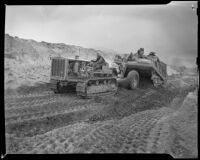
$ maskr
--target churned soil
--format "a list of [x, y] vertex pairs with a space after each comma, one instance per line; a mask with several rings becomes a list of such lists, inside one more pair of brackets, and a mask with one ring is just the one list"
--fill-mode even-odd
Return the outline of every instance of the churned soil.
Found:
[[120, 87], [116, 95], [104, 97], [96, 97], [92, 99], [82, 99], [77, 97], [75, 93], [59, 94], [55, 94], [44, 87], [35, 88], [31, 93], [30, 87], [19, 93], [15, 94], [6, 93], [5, 98], [6, 149], [8, 153], [167, 153], [175, 157], [193, 157], [197, 156], [197, 146], [195, 142], [197, 141], [197, 130], [194, 129], [197, 122], [194, 115], [197, 113], [195, 106], [197, 106], [194, 95], [188, 99], [188, 94], [196, 89], [196, 85], [192, 83], [188, 86], [188, 80], [180, 86], [174, 85], [169, 83], [167, 87], [163, 88], [155, 88], [151, 87], [145, 88], [139, 88], [135, 90], [127, 90]]

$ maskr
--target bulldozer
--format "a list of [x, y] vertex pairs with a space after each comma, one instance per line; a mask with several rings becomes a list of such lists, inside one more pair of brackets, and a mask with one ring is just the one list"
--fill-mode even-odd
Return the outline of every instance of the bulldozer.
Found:
[[164, 86], [166, 86], [165, 85], [167, 81], [167, 65], [163, 62], [159, 60], [160, 61], [156, 61], [146, 56], [143, 58], [139, 58], [132, 60], [127, 60], [127, 56], [126, 58], [122, 58], [118, 55], [117, 55], [114, 60], [114, 64], [115, 62], [118, 66], [120, 71], [117, 76], [119, 77], [118, 80], [118, 86], [121, 87], [133, 90], [134, 89], [138, 88], [139, 86], [144, 87], [147, 83], [155, 87]]
[[97, 96], [113, 95], [117, 92], [118, 86], [117, 80], [111, 69], [109, 69], [108, 65], [103, 65], [101, 69], [95, 70], [92, 66], [90, 61], [82, 60], [75, 58], [77, 59], [69, 59], [61, 57], [55, 57], [51, 58], [51, 66], [50, 83], [50, 87], [54, 92], [55, 93], [61, 93], [71, 91], [69, 92], [75, 91], [78, 96], [84, 98], [91, 98]]

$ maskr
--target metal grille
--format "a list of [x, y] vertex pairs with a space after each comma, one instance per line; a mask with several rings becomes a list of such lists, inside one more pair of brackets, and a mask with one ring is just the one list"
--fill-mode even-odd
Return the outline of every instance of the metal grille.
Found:
[[52, 71], [51, 73], [52, 75], [53, 76], [64, 77], [65, 67], [65, 60], [63, 59], [53, 59], [52, 62], [52, 69], [51, 67]]

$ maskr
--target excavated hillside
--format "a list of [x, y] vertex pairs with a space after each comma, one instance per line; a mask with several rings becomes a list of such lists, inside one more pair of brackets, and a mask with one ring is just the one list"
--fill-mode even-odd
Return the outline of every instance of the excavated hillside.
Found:
[[16, 88], [22, 85], [33, 85], [37, 82], [48, 82], [50, 73], [50, 63], [51, 65], [50, 57], [54, 57], [58, 56], [68, 58], [73, 58], [77, 55], [79, 55], [81, 59], [90, 60], [96, 58], [96, 53], [99, 52], [109, 63], [112, 58], [114, 54], [101, 51], [90, 48], [85, 48], [78, 46], [72, 45], [68, 45], [61, 43], [55, 43], [39, 42], [32, 40], [22, 39], [17, 37], [13, 37], [5, 33], [5, 52], [4, 57], [5, 65], [4, 63], [5, 73], [5, 89], [12, 88]]

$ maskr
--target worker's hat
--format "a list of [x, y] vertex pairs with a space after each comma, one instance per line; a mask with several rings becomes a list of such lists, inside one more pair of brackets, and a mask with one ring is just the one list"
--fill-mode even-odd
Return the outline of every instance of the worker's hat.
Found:
[[155, 57], [155, 52], [150, 52], [149, 56], [150, 55], [154, 55]]
[[141, 51], [144, 51], [144, 48], [140, 48]]

